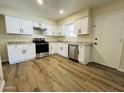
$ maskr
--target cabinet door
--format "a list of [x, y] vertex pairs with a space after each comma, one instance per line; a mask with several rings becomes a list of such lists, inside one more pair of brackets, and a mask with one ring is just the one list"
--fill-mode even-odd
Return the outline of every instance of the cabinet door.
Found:
[[59, 36], [64, 36], [64, 26], [62, 25], [61, 24], [58, 28], [58, 32]]
[[89, 19], [90, 18], [86, 17], [82, 19], [82, 26], [81, 30], [82, 28], [82, 33], [80, 34], [88, 34], [89, 32]]
[[83, 46], [79, 46], [79, 50], [78, 61], [83, 64], [84, 64], [85, 54], [85, 47]]
[[54, 54], [57, 53], [58, 47], [57, 43], [52, 43], [48, 44], [51, 46], [49, 46], [50, 54]]
[[20, 24], [20, 19], [15, 17], [9, 16], [5, 16], [5, 20], [6, 28], [6, 32], [10, 34], [20, 34], [21, 32], [20, 26], [21, 22]]
[[39, 22], [35, 22], [37, 21], [33, 22], [33, 27], [36, 28], [41, 28], [42, 26], [43, 25]]
[[63, 46], [60, 42], [58, 45], [58, 53], [59, 55], [63, 55]]
[[10, 64], [18, 63], [20, 61], [24, 59], [23, 56], [23, 50], [22, 52], [23, 46], [21, 45], [8, 45], [8, 55]]
[[81, 34], [89, 34], [90, 25], [89, 18], [90, 17], [87, 17], [80, 19], [75, 22], [75, 27], [76, 25], [75, 30], [76, 32], [75, 33], [80, 35]]
[[52, 25], [46, 24], [45, 27], [47, 29], [45, 35], [50, 36], [54, 35], [53, 34], [52, 29]]
[[63, 44], [62, 47], [63, 45], [62, 56], [67, 57], [68, 57], [68, 44]]
[[33, 22], [31, 21], [22, 19], [21, 22], [21, 28], [23, 33], [21, 34], [27, 34], [32, 35], [33, 33]]
[[75, 34], [81, 34], [82, 32], [82, 20], [80, 19], [76, 21], [75, 24]]
[[24, 55], [25, 59], [29, 59], [34, 58], [36, 57], [35, 44], [28, 44], [23, 46]]
[[53, 32], [52, 36], [59, 36], [59, 34], [57, 26], [52, 26], [52, 34]]

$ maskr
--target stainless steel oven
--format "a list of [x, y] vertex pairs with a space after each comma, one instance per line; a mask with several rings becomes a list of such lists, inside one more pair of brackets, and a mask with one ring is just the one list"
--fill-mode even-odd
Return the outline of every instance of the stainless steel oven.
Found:
[[37, 58], [44, 57], [49, 55], [49, 43], [44, 40], [46, 39], [42, 38], [34, 38], [33, 41], [35, 43], [36, 49], [36, 56]]

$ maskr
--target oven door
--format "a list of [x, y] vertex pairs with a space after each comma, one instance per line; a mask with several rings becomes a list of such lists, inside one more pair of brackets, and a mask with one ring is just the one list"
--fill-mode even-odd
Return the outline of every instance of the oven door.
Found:
[[49, 52], [49, 44], [47, 43], [37, 43], [36, 46], [36, 54], [44, 53]]

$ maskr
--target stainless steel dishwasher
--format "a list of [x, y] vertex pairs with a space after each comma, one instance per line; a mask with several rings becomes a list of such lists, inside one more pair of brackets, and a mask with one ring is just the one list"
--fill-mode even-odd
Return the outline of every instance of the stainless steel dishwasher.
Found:
[[68, 48], [69, 47], [68, 53], [69, 51], [68, 57], [69, 55], [69, 58], [74, 60], [77, 61], [78, 61], [78, 56], [79, 52], [78, 49], [78, 45], [69, 44]]

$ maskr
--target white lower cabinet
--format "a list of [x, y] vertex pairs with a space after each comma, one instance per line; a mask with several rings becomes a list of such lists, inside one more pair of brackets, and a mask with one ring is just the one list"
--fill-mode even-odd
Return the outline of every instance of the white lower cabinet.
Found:
[[64, 57], [68, 57], [68, 44], [60, 43], [59, 46], [58, 54], [63, 56]]
[[58, 49], [58, 43], [49, 43], [49, 54], [53, 54], [57, 53]]
[[52, 54], [56, 54], [56, 53], [64, 57], [68, 57], [68, 44], [60, 43], [50, 43], [49, 46], [49, 53]]
[[25, 61], [32, 59], [34, 59], [36, 57], [35, 44], [17, 44], [13, 45], [14, 44], [10, 45], [7, 46], [8, 50], [8, 55], [10, 64], [13, 64]]
[[[49, 43], [49, 54], [56, 54], [56, 53], [64, 57], [68, 58], [68, 44], [67, 43], [55, 42], [51, 42], [53, 43]], [[78, 59], [79, 63], [84, 64], [86, 64], [90, 62], [91, 60], [91, 47], [93, 46], [89, 45], [84, 45], [80, 46], [80, 44], [78, 49], [79, 49]]]
[[79, 46], [79, 52], [78, 59], [79, 63], [84, 64], [86, 64], [90, 62], [91, 60], [91, 45], [85, 45], [87, 46], [83, 45], [85, 46], [81, 45], [83, 46]]

